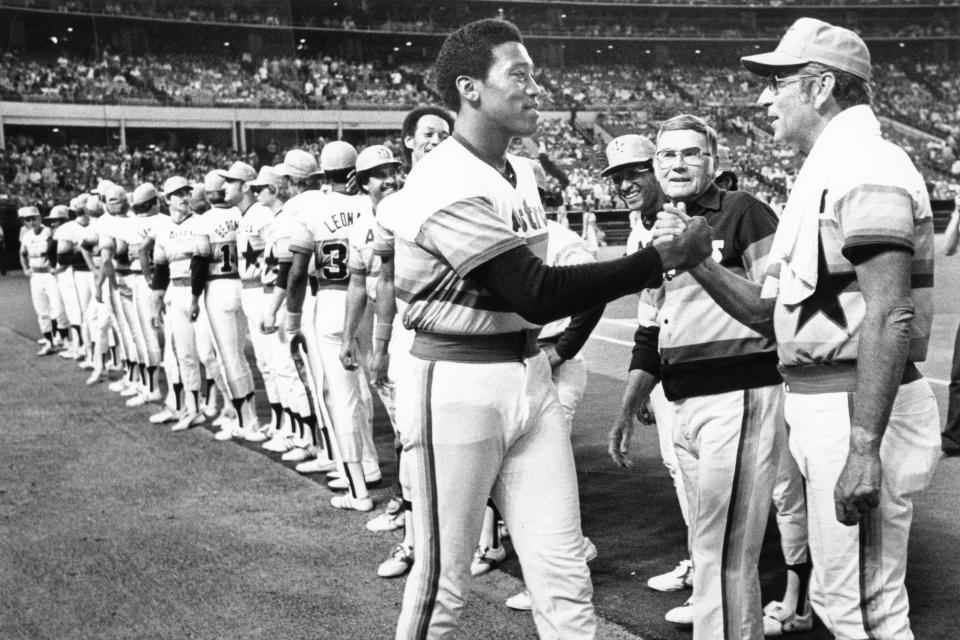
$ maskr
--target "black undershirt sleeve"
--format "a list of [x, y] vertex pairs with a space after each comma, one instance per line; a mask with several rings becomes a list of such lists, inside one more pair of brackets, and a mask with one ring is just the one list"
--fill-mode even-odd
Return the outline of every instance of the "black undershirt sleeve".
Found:
[[568, 316], [577, 315], [628, 294], [637, 292], [645, 288], [656, 287], [662, 283], [662, 263], [658, 252], [652, 246], [617, 260], [569, 266], [548, 267], [524, 245], [502, 253], [472, 270], [468, 275], [504, 302], [515, 312], [531, 323], [542, 324]]
[[52, 268], [58, 266], [58, 261], [57, 242], [53, 240], [50, 240], [47, 245], [47, 249], [46, 254]]
[[154, 265], [153, 276], [151, 284], [151, 289], [155, 291], [165, 291], [169, 285], [170, 279], [170, 268], [168, 263], [158, 263]]
[[210, 260], [210, 256], [194, 255], [191, 259], [190, 269], [191, 277], [191, 291], [193, 296], [198, 296], [203, 293], [207, 279]]
[[286, 290], [288, 286], [289, 276], [292, 265], [292, 262], [286, 261], [279, 262], [276, 282], [275, 286], [281, 289]]
[[557, 355], [566, 360], [574, 358], [584, 345], [601, 318], [605, 309], [605, 304], [587, 312], [573, 316], [568, 326], [560, 336], [555, 347]]
[[659, 378], [660, 374], [661, 361], [659, 351], [659, 326], [647, 326], [639, 325], [634, 336], [634, 343], [629, 370], [643, 370]]

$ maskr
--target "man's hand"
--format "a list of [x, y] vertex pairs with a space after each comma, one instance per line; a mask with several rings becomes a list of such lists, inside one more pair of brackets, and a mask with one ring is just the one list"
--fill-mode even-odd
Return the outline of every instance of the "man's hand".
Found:
[[200, 310], [199, 306], [199, 302], [196, 300], [192, 300], [190, 307], [190, 322], [195, 322], [199, 315]]
[[94, 293], [94, 298], [97, 304], [103, 304], [103, 296], [102, 287], [96, 287]]
[[555, 346], [552, 345], [544, 349], [545, 354], [546, 353], [551, 370], [552, 371], [556, 370], [556, 368], [563, 364], [566, 360], [557, 354]]
[[359, 363], [354, 351], [356, 344], [356, 340], [343, 340], [339, 356], [342, 365], [346, 370], [351, 371], [356, 370]]
[[621, 415], [610, 430], [608, 438], [608, 452], [614, 462], [618, 467], [625, 468], [632, 466], [632, 461], [627, 457], [634, 428], [632, 416], [628, 415]]
[[371, 364], [371, 375], [374, 380], [374, 384], [382, 384], [389, 381], [388, 373], [389, 367], [389, 353], [378, 353], [374, 352]]
[[265, 310], [261, 319], [259, 327], [261, 333], [267, 335], [275, 333], [279, 330], [276, 324], [276, 315], [267, 310]]
[[641, 403], [639, 408], [636, 412], [636, 417], [639, 422], [646, 425], [656, 425], [656, 418], [651, 406], [649, 397]]
[[879, 453], [863, 453], [851, 450], [835, 486], [834, 494], [836, 515], [838, 521], [846, 525], [855, 525], [872, 509], [878, 507], [882, 477], [882, 468]]
[[665, 271], [676, 269], [688, 269], [694, 267], [712, 254], [713, 230], [701, 216], [688, 217], [680, 205], [665, 205], [664, 210], [659, 213], [653, 231], [653, 245], [660, 255]]

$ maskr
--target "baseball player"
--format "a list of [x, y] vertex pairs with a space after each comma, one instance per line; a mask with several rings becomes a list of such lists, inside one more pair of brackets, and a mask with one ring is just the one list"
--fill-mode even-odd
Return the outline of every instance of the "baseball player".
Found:
[[53, 320], [56, 320], [60, 338], [65, 341], [69, 339], [68, 332], [69, 323], [65, 313], [56, 278], [51, 271], [57, 248], [50, 229], [42, 224], [39, 211], [35, 206], [27, 206], [18, 208], [18, 217], [24, 226], [24, 231], [21, 236], [20, 260], [24, 273], [30, 276], [31, 297], [44, 341], [37, 355], [44, 356], [56, 352]]
[[[871, 103], [871, 61], [868, 47], [855, 32], [811, 18], [800, 18], [790, 27], [774, 51], [743, 57], [744, 68], [767, 79], [758, 101], [772, 119], [774, 143], [798, 147], [807, 155], [789, 196], [770, 252], [771, 260], [763, 283], [746, 282], [735, 274], [722, 273], [707, 261], [692, 270], [695, 276], [731, 314], [775, 336], [786, 390], [785, 415], [790, 427], [790, 449], [805, 480], [813, 573], [810, 604], [837, 638], [913, 639], [905, 583], [907, 547], [915, 496], [930, 483], [940, 452], [939, 414], [934, 395], [915, 363], [925, 359], [933, 312], [933, 230], [931, 209], [924, 180], [902, 149], [884, 139]], [[655, 233], [667, 240], [687, 223], [682, 214], [659, 219]]]
[[287, 299], [287, 332], [292, 335], [299, 333], [308, 272], [312, 258], [315, 271], [311, 274], [316, 284], [313, 320], [315, 347], [323, 373], [324, 389], [316, 389], [318, 399], [322, 396], [329, 408], [340, 456], [342, 478], [333, 478], [331, 488], [348, 488], [348, 494], [335, 496], [330, 503], [337, 508], [369, 511], [374, 507], [366, 484], [379, 481], [381, 476], [372, 437], [372, 412], [364, 396], [366, 382], [360, 369], [349, 371], [344, 369], [339, 360], [342, 339], [349, 271], [349, 228], [362, 216], [372, 216], [369, 197], [345, 195], [346, 185], [356, 163], [357, 153], [348, 143], [337, 141], [326, 144], [321, 152], [320, 167], [331, 187], [331, 192], [307, 191], [288, 201], [284, 208], [293, 213], [290, 235], [290, 249], [293, 254]]
[[247, 164], [237, 161], [228, 170], [217, 172], [224, 181], [223, 199], [213, 203], [213, 208], [201, 217], [202, 223], [198, 229], [198, 245], [195, 264], [205, 263], [206, 267], [200, 275], [204, 288], [204, 301], [218, 359], [223, 368], [224, 378], [237, 418], [237, 423], [225, 422], [214, 438], [221, 440], [228, 440], [235, 437], [258, 441], [266, 439], [257, 435], [260, 430], [255, 404], [255, 393], [252, 372], [244, 354], [244, 346], [247, 333], [247, 319], [243, 312], [241, 300], [242, 285], [239, 274], [237, 235], [243, 213], [252, 203], [252, 196], [244, 188], [245, 183], [256, 178], [256, 171]]
[[565, 267], [545, 267], [547, 223], [530, 164], [505, 155], [512, 137], [531, 135], [537, 128], [539, 88], [532, 77], [533, 65], [515, 26], [503, 20], [484, 20], [467, 24], [446, 38], [436, 62], [438, 86], [448, 106], [457, 110], [457, 131], [414, 167], [403, 190], [392, 196], [395, 206], [410, 213], [396, 222], [395, 284], [399, 296], [409, 301], [403, 323], [416, 331], [408, 362], [408, 374], [397, 381], [397, 420], [410, 466], [416, 557], [406, 585], [396, 638], [435, 638], [453, 634], [469, 590], [471, 557], [481, 532], [484, 505], [491, 495], [509, 526], [531, 595], [537, 632], [544, 638], [593, 638], [596, 628], [579, 517], [578, 491], [570, 439], [546, 354], [535, 347], [541, 323], [589, 310], [618, 297], [661, 282], [663, 272], [710, 254], [707, 226], [696, 222], [676, 241], [614, 261]]
[[[52, 270], [55, 274], [65, 314], [69, 322], [70, 338], [62, 342], [68, 346], [58, 354], [61, 358], [76, 360], [83, 359], [81, 327], [82, 319], [81, 302], [73, 271], [72, 253], [60, 254], [60, 240], [65, 234], [74, 235], [77, 225], [71, 221], [68, 207], [64, 205], [56, 205], [51, 210], [49, 215], [44, 220], [51, 230], [57, 249], [52, 261]], [[61, 256], [66, 259], [61, 262]]]
[[57, 241], [58, 262], [62, 265], [70, 265], [79, 308], [79, 326], [75, 328], [79, 347], [78, 352], [83, 358], [80, 367], [87, 369], [94, 369], [94, 357], [93, 342], [89, 329], [88, 308], [93, 298], [94, 278], [90, 263], [82, 248], [83, 241], [86, 236], [91, 219], [86, 207], [86, 193], [71, 200], [69, 209], [75, 219], [61, 225], [55, 234]]

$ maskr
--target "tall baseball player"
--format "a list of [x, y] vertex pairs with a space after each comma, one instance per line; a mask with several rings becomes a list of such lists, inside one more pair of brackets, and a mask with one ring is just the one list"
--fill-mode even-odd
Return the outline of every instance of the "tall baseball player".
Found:
[[[176, 357], [179, 380], [184, 392], [183, 408], [171, 430], [180, 431], [202, 423], [205, 419], [199, 408], [201, 385], [200, 365], [194, 324], [200, 313], [200, 297], [203, 292], [203, 271], [207, 266], [206, 261], [196, 260], [199, 219], [192, 214], [189, 203], [192, 191], [190, 184], [182, 176], [173, 176], [164, 182], [162, 193], [170, 212], [171, 223], [158, 230], [154, 244], [152, 289], [154, 293], [152, 316], [157, 319], [162, 311], [170, 328], [169, 339]], [[156, 326], [160, 323], [155, 320], [151, 323]]]
[[286, 330], [292, 335], [299, 333], [311, 259], [315, 269], [312, 275], [317, 286], [312, 321], [316, 352], [323, 375], [323, 388], [314, 389], [318, 398], [323, 398], [330, 412], [341, 461], [340, 477], [330, 483], [331, 488], [345, 488], [349, 493], [333, 497], [331, 504], [336, 508], [369, 511], [374, 507], [366, 484], [380, 480], [379, 464], [372, 438], [372, 413], [363, 394], [366, 382], [360, 369], [349, 371], [344, 369], [339, 358], [343, 334], [347, 288], [349, 279], [349, 228], [362, 216], [372, 216], [369, 197], [345, 195], [348, 178], [354, 171], [357, 155], [352, 146], [344, 142], [337, 141], [326, 144], [321, 153], [320, 166], [332, 190], [325, 194], [318, 191], [306, 191], [288, 201], [284, 208], [293, 214], [290, 236], [290, 249], [293, 255], [288, 285]]
[[237, 161], [226, 171], [218, 171], [219, 176], [224, 180], [223, 199], [213, 204], [213, 208], [202, 216], [202, 223], [198, 230], [198, 249], [194, 261], [197, 266], [205, 262], [205, 267], [198, 276], [203, 282], [205, 289], [204, 301], [218, 358], [223, 368], [224, 378], [237, 418], [237, 423], [225, 422], [214, 438], [227, 441], [233, 437], [261, 441], [265, 439], [258, 436], [260, 428], [255, 405], [255, 393], [252, 372], [244, 354], [244, 348], [247, 332], [247, 319], [243, 312], [241, 300], [242, 285], [239, 274], [237, 235], [243, 213], [253, 201], [248, 191], [244, 191], [244, 184], [257, 178], [256, 171], [248, 164]]
[[57, 330], [64, 341], [69, 339], [68, 331], [69, 323], [65, 313], [56, 278], [51, 271], [57, 248], [50, 229], [42, 224], [39, 210], [33, 205], [18, 208], [18, 216], [25, 229], [21, 237], [20, 259], [23, 272], [30, 277], [31, 296], [44, 342], [37, 355], [44, 356], [56, 352], [53, 320], [57, 321]]
[[396, 638], [438, 638], [454, 634], [470, 588], [470, 560], [480, 534], [484, 506], [491, 495], [504, 514], [531, 593], [534, 619], [541, 638], [593, 638], [596, 628], [579, 517], [578, 491], [570, 439], [546, 355], [535, 346], [541, 323], [588, 310], [621, 296], [661, 282], [663, 272], [710, 255], [709, 232], [704, 222], [695, 222], [673, 242], [614, 261], [565, 267], [545, 267], [547, 223], [530, 165], [506, 154], [511, 138], [536, 132], [539, 89], [532, 76], [533, 64], [514, 25], [501, 20], [482, 20], [463, 26], [445, 40], [436, 63], [438, 86], [448, 106], [458, 111], [456, 132], [414, 167], [403, 190], [390, 197], [411, 213], [396, 224], [395, 286], [408, 301], [403, 323], [417, 332], [409, 356], [409, 374], [397, 381], [397, 419], [411, 467], [416, 559], [406, 585]]
[[69, 322], [70, 338], [62, 343], [67, 347], [59, 353], [60, 358], [78, 360], [83, 358], [83, 339], [81, 334], [82, 312], [80, 295], [75, 281], [72, 260], [73, 252], [61, 253], [60, 249], [61, 239], [66, 235], [73, 236], [79, 226], [70, 220], [69, 208], [65, 205], [56, 205], [51, 210], [45, 221], [50, 228], [57, 247], [52, 263], [52, 270], [55, 274], [65, 314]]
[[79, 308], [79, 326], [74, 328], [78, 336], [78, 353], [83, 359], [80, 366], [85, 369], [94, 367], [93, 361], [94, 355], [92, 338], [89, 330], [88, 309], [93, 297], [94, 277], [82, 248], [83, 241], [86, 236], [91, 219], [86, 209], [86, 193], [71, 200], [69, 209], [73, 213], [74, 219], [63, 224], [54, 235], [57, 240], [58, 263], [69, 266], [71, 270]]

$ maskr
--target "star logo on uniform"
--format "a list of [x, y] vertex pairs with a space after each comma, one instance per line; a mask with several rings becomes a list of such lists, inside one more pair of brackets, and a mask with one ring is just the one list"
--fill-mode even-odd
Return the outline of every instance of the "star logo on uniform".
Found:
[[795, 334], [798, 335], [803, 327], [818, 313], [823, 315], [845, 332], [849, 330], [846, 316], [839, 299], [839, 294], [846, 290], [856, 279], [855, 273], [849, 273], [832, 275], [828, 273], [821, 241], [818, 248], [818, 273], [817, 284], [812, 295], [801, 303]]
[[248, 242], [246, 250], [242, 254], [245, 260], [247, 269], [251, 268], [256, 262], [260, 255], [261, 255], [262, 251], [258, 251], [253, 248], [251, 243]]

